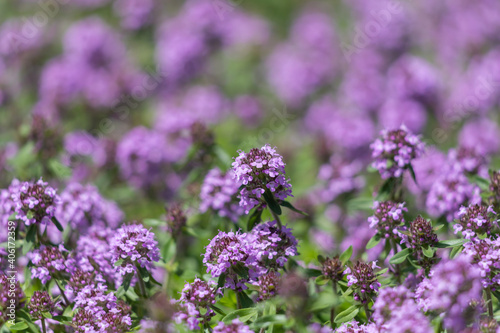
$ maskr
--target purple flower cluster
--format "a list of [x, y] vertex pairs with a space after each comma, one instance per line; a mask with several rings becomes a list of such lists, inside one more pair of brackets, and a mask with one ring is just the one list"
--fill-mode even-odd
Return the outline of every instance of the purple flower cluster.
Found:
[[40, 81], [40, 94], [46, 102], [53, 104], [68, 103], [80, 94], [92, 108], [111, 107], [118, 103], [121, 94], [129, 92], [134, 83], [138, 82], [139, 76], [127, 58], [125, 48], [118, 34], [109, 26], [97, 17], [92, 17], [81, 20], [69, 27], [65, 36], [63, 44], [64, 52], [62, 56], [53, 60], [43, 72]]
[[[297, 255], [297, 241], [290, 231], [292, 230], [283, 225], [280, 231], [275, 221], [269, 221], [256, 227], [249, 233], [220, 232], [217, 236], [212, 239], [206, 250], [203, 261], [207, 268], [207, 272], [211, 273], [212, 277], [216, 278], [224, 274], [226, 275], [226, 283], [224, 287], [239, 290], [246, 289], [245, 282], [256, 282], [258, 277], [266, 273], [270, 268], [275, 269], [282, 267], [286, 262], [288, 257]], [[248, 277], [241, 277], [242, 270], [247, 272]]]
[[29, 313], [34, 320], [43, 318], [43, 312], [47, 312], [51, 314], [55, 314], [55, 312], [57, 305], [53, 300], [47, 291], [35, 291], [30, 300], [27, 306]]
[[382, 137], [377, 139], [371, 144], [372, 156], [375, 160], [371, 165], [380, 172], [382, 178], [386, 179], [392, 177], [401, 177], [404, 171], [411, 166], [412, 160], [421, 156], [424, 150], [424, 146], [419, 137], [410, 133], [406, 126], [402, 125], [399, 129], [390, 131], [386, 130], [382, 131]]
[[328, 164], [322, 165], [319, 171], [318, 179], [324, 186], [320, 192], [320, 197], [323, 202], [331, 202], [344, 193], [349, 193], [360, 190], [364, 185], [364, 179], [359, 174], [364, 166], [359, 161], [347, 162], [336, 155], [332, 155]]
[[469, 239], [482, 234], [490, 235], [493, 224], [493, 216], [497, 214], [493, 210], [492, 206], [475, 205], [471, 205], [467, 207], [462, 206], [457, 214], [458, 216], [457, 223], [453, 226], [455, 235], [456, 233], [461, 232], [464, 238]]
[[[138, 188], [146, 188], [154, 186], [160, 186], [168, 181], [164, 175], [170, 171], [170, 163], [181, 158], [184, 153], [179, 154], [173, 146], [168, 144], [168, 137], [163, 133], [142, 127], [136, 127], [123, 136], [117, 147], [116, 158], [116, 162], [119, 166], [122, 177], [127, 180], [130, 184]], [[177, 184], [172, 183], [168, 186], [175, 188]]]
[[334, 284], [343, 279], [344, 274], [344, 266], [341, 261], [340, 261], [338, 256], [331, 258], [327, 258], [321, 263], [322, 265], [322, 274], [329, 279], [330, 279]]
[[223, 322], [220, 322], [214, 327], [213, 332], [216, 333], [252, 333], [252, 331], [248, 326], [244, 324], [238, 319], [234, 319], [232, 322], [227, 324]]
[[130, 330], [132, 323], [130, 315], [131, 307], [122, 301], [118, 301], [116, 297], [113, 293], [107, 293], [107, 287], [99, 283], [97, 286], [85, 286], [78, 294], [75, 298], [75, 307], [78, 311], [73, 319], [73, 324], [75, 325], [77, 332], [125, 332]]
[[253, 245], [253, 251], [255, 251], [257, 260], [262, 267], [271, 268], [279, 268], [284, 266], [288, 257], [296, 256], [298, 254], [297, 247], [298, 242], [292, 233], [291, 229], [285, 226], [281, 226], [281, 231], [276, 221], [270, 221], [257, 225], [247, 236], [247, 242]]
[[371, 299], [374, 299], [381, 285], [378, 281], [374, 272], [374, 268], [376, 268], [376, 262], [373, 262], [371, 265], [365, 262], [357, 261], [352, 267], [348, 267], [344, 270], [344, 274], [347, 275], [348, 286], [353, 288], [354, 294], [354, 299], [359, 302], [363, 304], [367, 304]]
[[376, 323], [369, 323], [365, 325], [361, 325], [356, 321], [355, 320], [345, 323], [343, 323], [339, 328], [334, 331], [337, 333], [379, 333], [379, 330], [375, 324]]
[[432, 215], [438, 217], [444, 215], [449, 223], [458, 216], [458, 212], [460, 207], [465, 204], [475, 204], [480, 202], [479, 189], [478, 187], [470, 183], [466, 176], [461, 169], [446, 167], [443, 172], [435, 181], [429, 191], [426, 201], [426, 207], [428, 212]]
[[77, 242], [75, 259], [79, 268], [86, 272], [95, 272], [100, 275], [113, 286], [113, 284], [117, 287], [121, 285], [122, 277], [121, 273], [116, 268], [114, 265], [113, 255], [111, 245], [111, 240], [116, 232], [108, 228], [102, 228], [94, 226], [90, 228], [88, 234], [80, 237]]
[[264, 301], [273, 298], [277, 294], [278, 288], [281, 283], [281, 276], [278, 272], [274, 271], [269, 271], [269, 272], [259, 277], [257, 282], [253, 283], [258, 286], [258, 296], [257, 301]]
[[27, 182], [20, 183], [17, 188], [17, 191], [12, 194], [12, 199], [15, 205], [15, 211], [17, 214], [17, 218], [23, 221], [28, 226], [32, 224], [49, 224], [54, 216], [59, 199], [55, 189], [51, 187], [41, 179], [36, 182], [37, 183]]
[[217, 284], [213, 281], [205, 282], [198, 278], [197, 278], [191, 283], [186, 283], [181, 293], [180, 301], [183, 308], [189, 308], [189, 311], [182, 311], [175, 314], [174, 317], [179, 321], [185, 322], [189, 327], [196, 327], [191, 329], [196, 329], [200, 327], [199, 324], [203, 325], [208, 324], [215, 313], [210, 306], [215, 304], [217, 296], [222, 296], [222, 291], [217, 288]]
[[19, 284], [15, 276], [9, 277], [2, 272], [0, 274], [0, 327], [11, 318], [8, 315], [12, 308], [15, 311], [23, 307], [25, 302], [24, 301], [25, 295]]
[[293, 107], [298, 107], [313, 93], [323, 85], [327, 84], [334, 77], [336, 68], [334, 59], [338, 57], [335, 45], [336, 39], [336, 34], [328, 16], [318, 11], [310, 11], [303, 12], [297, 19], [291, 29], [291, 36], [287, 42], [277, 45], [267, 60], [266, 67], [268, 75], [267, 79], [282, 101]]
[[400, 332], [427, 333], [432, 331], [429, 321], [419, 310], [414, 300], [414, 294], [404, 286], [382, 288], [373, 306], [374, 311], [373, 316], [375, 322], [380, 329], [380, 332]]
[[265, 192], [269, 191], [279, 200], [283, 200], [292, 195], [292, 187], [289, 181], [286, 177], [285, 168], [285, 164], [282, 156], [277, 153], [275, 148], [271, 148], [271, 145], [266, 145], [261, 148], [253, 148], [247, 153], [239, 150], [239, 155], [232, 164], [234, 174], [237, 181], [244, 185], [240, 192], [240, 206], [244, 207], [246, 214], [254, 207], [263, 204], [262, 197]]
[[390, 238], [398, 240], [399, 238], [398, 228], [405, 224], [405, 220], [402, 212], [406, 212], [409, 210], [405, 207], [405, 203], [397, 203], [390, 201], [381, 202], [375, 201], [373, 208], [375, 211], [373, 215], [368, 218], [368, 222], [370, 223], [370, 228], [377, 230], [378, 235], [382, 238]]
[[57, 207], [55, 215], [61, 223], [70, 224], [73, 229], [78, 231], [83, 234], [87, 232], [89, 228], [93, 225], [104, 227], [116, 228], [123, 219], [123, 213], [117, 205], [113, 202], [103, 198], [96, 187], [92, 185], [82, 185], [79, 183], [70, 183], [60, 195], [60, 203]]
[[418, 307], [425, 312], [432, 311], [438, 313], [444, 313], [444, 327], [451, 330], [460, 331], [465, 328], [468, 322], [475, 320], [478, 313], [471, 308], [471, 302], [480, 300], [482, 295], [481, 274], [480, 270], [472, 265], [468, 257], [463, 255], [453, 260], [443, 260], [431, 271], [430, 278], [425, 278], [419, 285], [415, 293]]
[[75, 260], [72, 258], [68, 258], [68, 252], [61, 244], [57, 247], [43, 246], [27, 254], [34, 266], [31, 267], [32, 277], [40, 279], [42, 284], [46, 284], [51, 278], [60, 278], [62, 274], [72, 273], [75, 269]]
[[484, 288], [489, 288], [492, 290], [497, 290], [500, 286], [500, 239], [493, 240], [489, 238], [482, 239], [474, 238], [469, 242], [465, 243], [463, 253], [470, 256], [472, 259], [472, 263], [481, 271], [482, 283]]
[[153, 262], [159, 261], [160, 257], [158, 246], [158, 242], [154, 238], [154, 234], [141, 225], [125, 225], [116, 231], [116, 233], [110, 241], [112, 260], [115, 264], [120, 261], [122, 262], [118, 267], [118, 271], [123, 275], [135, 272], [138, 265], [149, 270], [153, 269]]
[[220, 216], [229, 218], [232, 221], [236, 223], [239, 217], [243, 215], [244, 211], [243, 207], [239, 206], [237, 195], [240, 185], [234, 178], [231, 170], [224, 174], [217, 168], [216, 168], [209, 171], [205, 178], [200, 191], [200, 197], [201, 201], [200, 206], [200, 211], [205, 212], [210, 208]]
[[[247, 234], [236, 233], [232, 232], [227, 233], [223, 232], [219, 232], [219, 234], [213, 238], [207, 247], [204, 257], [203, 262], [207, 267], [207, 272], [211, 274], [215, 279], [225, 273], [226, 279], [225, 288], [229, 288], [237, 290], [241, 290], [246, 289], [245, 282], [257, 279], [260, 274], [261, 269], [258, 265], [254, 250], [251, 244], [247, 243]], [[246, 267], [248, 271], [248, 278], [239, 278], [235, 269], [237, 265]]]

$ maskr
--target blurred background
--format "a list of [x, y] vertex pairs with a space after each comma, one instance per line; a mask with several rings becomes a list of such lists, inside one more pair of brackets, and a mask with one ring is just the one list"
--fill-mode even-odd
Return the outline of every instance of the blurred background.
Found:
[[91, 184], [124, 211], [124, 220], [165, 219], [165, 210], [180, 204], [188, 218], [189, 233], [200, 239], [183, 265], [197, 272], [201, 266], [197, 257], [217, 229], [235, 229], [240, 226], [222, 217], [200, 211], [200, 190], [207, 174], [214, 167], [226, 172], [239, 149], [246, 150], [269, 143], [283, 155], [293, 187], [294, 205], [310, 214], [306, 218], [289, 213], [284, 220], [294, 225], [294, 233], [300, 241], [301, 260], [307, 263], [321, 253], [334, 253], [354, 244], [355, 254], [362, 252], [375, 231], [367, 227], [374, 193], [383, 181], [370, 167], [370, 145], [383, 129], [395, 129], [404, 123], [414, 134], [421, 134], [428, 147], [425, 155], [413, 164], [419, 184], [405, 179], [406, 189], [416, 196], [408, 204], [413, 217], [418, 212], [436, 219], [457, 208], [444, 205], [446, 191], [461, 186], [466, 194], [452, 202], [455, 206], [465, 202], [475, 186], [469, 178], [457, 180], [445, 178], [445, 167], [457, 159], [468, 159], [484, 168], [474, 172], [487, 179], [487, 168], [498, 169], [500, 77], [500, 4], [497, 0], [390, 1], [338, 0], [329, 2], [297, 1], [198, 0], [194, 1], [128, 0], [21, 0], [0, 2], [0, 186], [5, 189], [13, 179], [35, 180], [41, 177], [62, 191], [72, 183]]

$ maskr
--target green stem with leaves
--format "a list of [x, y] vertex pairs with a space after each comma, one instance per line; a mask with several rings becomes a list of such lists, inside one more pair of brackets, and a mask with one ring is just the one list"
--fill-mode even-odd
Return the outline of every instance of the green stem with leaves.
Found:
[[41, 319], [42, 333], [46, 333], [46, 326], [45, 319], [43, 316]]
[[271, 212], [278, 225], [280, 231], [282, 228], [282, 223], [278, 214], [277, 214], [271, 209], [269, 209]]
[[63, 297], [65, 304], [66, 307], [70, 305], [70, 303], [68, 299], [65, 294], [64, 290], [62, 288], [56, 278], [54, 278], [56, 284], [60, 291], [62, 297]]
[[138, 281], [141, 294], [140, 296], [145, 299], [146, 298], [147, 298], [146, 288], [144, 282], [137, 266], [135, 266], [138, 278]]
[[237, 309], [241, 309], [242, 308], [241, 297], [239, 292], [236, 292], [237, 308]]
[[493, 305], [491, 291], [490, 287], [489, 287], [485, 289], [486, 296], [486, 300], [488, 311], [488, 315], [492, 318], [494, 318], [493, 307]]

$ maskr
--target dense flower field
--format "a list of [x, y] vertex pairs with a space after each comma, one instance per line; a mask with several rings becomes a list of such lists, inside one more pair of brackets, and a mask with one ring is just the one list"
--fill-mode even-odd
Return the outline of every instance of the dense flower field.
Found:
[[0, 333], [15, 332], [137, 332], [141, 333], [180, 332], [500, 333], [500, 47], [500, 2], [496, 0], [389, 1], [385, 0], [285, 1], [201, 0], [178, 1], [146, 0], [19, 0], [0, 3]]

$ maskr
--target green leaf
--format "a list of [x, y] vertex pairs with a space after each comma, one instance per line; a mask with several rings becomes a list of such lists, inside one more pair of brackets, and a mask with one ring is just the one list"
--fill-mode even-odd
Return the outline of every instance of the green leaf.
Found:
[[322, 265], [326, 260], [326, 258], [324, 256], [320, 255], [318, 255], [317, 258], [317, 259]]
[[124, 290], [127, 291], [129, 289], [131, 281], [134, 275], [134, 273], [127, 273], [124, 278], [122, 284]]
[[256, 328], [264, 328], [268, 327], [272, 325], [283, 325], [287, 323], [287, 316], [282, 314], [275, 314], [271, 315], [268, 315], [257, 318], [252, 325]]
[[324, 284], [328, 283], [329, 279], [328, 277], [324, 275], [322, 275], [318, 276], [315, 280], [315, 283], [318, 285], [326, 285]]
[[237, 264], [232, 266], [232, 268], [238, 275], [239, 276], [245, 279], [248, 279], [249, 277], [249, 268], [242, 263], [243, 262], [238, 262]]
[[476, 185], [483, 191], [488, 191], [489, 189], [489, 182], [488, 180], [477, 175], [472, 175], [467, 177], [470, 182]]
[[355, 304], [347, 309], [338, 314], [335, 318], [334, 321], [336, 324], [340, 324], [351, 320], [359, 313], [359, 309]]
[[247, 292], [241, 291], [243, 292], [238, 292], [239, 298], [240, 296], [241, 306], [244, 308], [249, 308], [253, 306], [254, 304], [254, 302], [250, 299], [246, 293]]
[[58, 160], [52, 159], [53, 160], [49, 160], [48, 166], [52, 173], [58, 177], [59, 178], [67, 178], [71, 176], [72, 172], [71, 168], [68, 168], [70, 167], [64, 165], [60, 162]]
[[20, 331], [24, 330], [28, 328], [28, 324], [27, 324], [23, 321], [19, 321], [21, 322], [16, 323], [8, 328], [15, 331]]
[[322, 274], [321, 270], [308, 268], [309, 269], [305, 269], [305, 271], [304, 271], [307, 277], [316, 277], [321, 275]]
[[353, 248], [352, 245], [347, 249], [340, 255], [339, 259], [342, 263], [344, 266], [346, 262], [350, 260], [351, 257], [353, 252]]
[[350, 211], [355, 212], [360, 210], [367, 211], [372, 211], [373, 207], [373, 198], [369, 197], [362, 197], [358, 198], [355, 198], [349, 201], [348, 200], [347, 206], [349, 210]]
[[42, 312], [42, 316], [48, 319], [52, 319], [52, 316], [50, 312]]
[[221, 309], [214, 305], [210, 305], [211, 310], [212, 309], [216, 312], [223, 316], [224, 316], [228, 315]]
[[290, 202], [284, 200], [281, 202], [281, 206], [285, 207], [297, 213], [301, 214], [305, 216], [307, 216], [309, 215], [305, 212], [298, 209], [293, 206]]
[[176, 247], [175, 240], [172, 238], [171, 238], [162, 246], [161, 253], [162, 257], [165, 262], [169, 262], [172, 258], [174, 258], [176, 251]]
[[124, 261], [123, 259], [121, 259], [117, 260], [114, 264], [114, 266], [118, 267], [122, 265]]
[[401, 251], [400, 251], [393, 256], [389, 261], [389, 263], [394, 264], [399, 264], [405, 261], [405, 259], [409, 256], [410, 252], [410, 250], [411, 249], [407, 248]]
[[35, 242], [36, 232], [37, 225], [35, 224], [31, 224], [33, 225], [30, 225], [27, 231], [26, 236], [26, 241], [32, 243], [34, 243]]
[[266, 189], [263, 195], [264, 198], [268, 206], [271, 211], [278, 215], [282, 215], [282, 211], [280, 205], [279, 205], [271, 191], [268, 189]]
[[56, 217], [52, 217], [52, 221], [56, 227], [59, 231], [63, 232], [64, 230], [62, 226], [59, 221], [58, 221]]
[[224, 287], [227, 274], [226, 273], [222, 273], [219, 277], [218, 281], [217, 288], [222, 288]]
[[388, 268], [385, 268], [381, 270], [376, 273], [377, 276], [381, 275], [387, 272], [388, 270]]
[[249, 216], [247, 224], [247, 230], [250, 231], [254, 228], [254, 226], [260, 223], [263, 211], [264, 210], [259, 207], [258, 206], [250, 216]]
[[446, 240], [438, 242], [435, 247], [440, 248], [449, 248], [463, 245], [464, 244], [468, 241], [464, 239], [454, 239], [452, 240]]
[[463, 248], [462, 246], [456, 246], [458, 247], [454, 247], [450, 252], [449, 257], [451, 259], [455, 258], [458, 254], [462, 252]]
[[369, 241], [366, 246], [366, 249], [370, 249], [376, 246], [380, 243], [381, 239], [379, 236], [380, 235], [374, 235]]
[[410, 172], [411, 176], [415, 183], [415, 184], [419, 185], [418, 184], [416, 177], [415, 172], [411, 164], [410, 164], [408, 168]]
[[435, 249], [431, 247], [423, 247], [422, 250], [423, 254], [427, 257], [429, 258], [433, 258], [435, 253]]
[[439, 224], [441, 225], [438, 225], [434, 227], [433, 226], [433, 231], [439, 231], [441, 229], [446, 225], [442, 224]]
[[257, 318], [258, 314], [258, 310], [255, 308], [247, 308], [243, 309], [239, 309], [232, 312], [226, 315], [222, 320], [223, 322], [228, 323], [232, 322], [235, 319], [239, 318], [240, 321], [244, 323], [252, 319], [253, 319]]
[[18, 322], [8, 328], [11, 330], [15, 330], [18, 331], [25, 330], [29, 327], [27, 323], [23, 321], [22, 322]]

